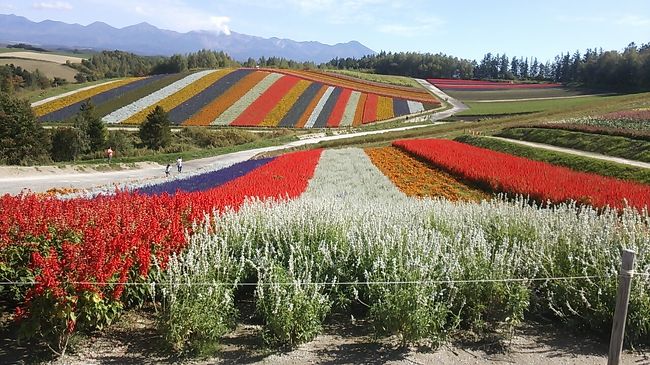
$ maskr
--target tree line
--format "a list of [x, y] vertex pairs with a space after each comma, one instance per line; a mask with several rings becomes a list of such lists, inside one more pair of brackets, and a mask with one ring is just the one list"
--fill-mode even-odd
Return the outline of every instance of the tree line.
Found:
[[321, 68], [346, 69], [368, 71], [376, 73], [424, 78], [445, 78], [548, 81], [566, 83], [577, 83], [587, 86], [618, 89], [650, 89], [650, 42], [639, 46], [632, 42], [622, 51], [604, 51], [600, 49], [587, 49], [583, 55], [579, 51], [562, 53], [551, 60], [543, 62], [534, 57], [509, 57], [505, 54], [488, 53], [479, 61], [458, 58], [440, 53], [436, 54], [411, 52], [383, 52], [358, 58], [336, 58], [324, 64]]

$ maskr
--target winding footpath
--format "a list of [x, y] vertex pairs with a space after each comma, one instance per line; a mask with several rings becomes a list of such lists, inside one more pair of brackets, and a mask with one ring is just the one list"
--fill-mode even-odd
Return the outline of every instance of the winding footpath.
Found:
[[518, 144], [530, 147], [576, 155], [626, 165], [650, 169], [650, 163], [632, 160], [600, 154], [596, 153], [550, 145], [541, 143], [524, 141], [500, 137], [488, 136], [490, 138], [512, 143]]
[[[0, 194], [18, 194], [23, 191], [42, 192], [55, 188], [89, 189], [101, 186], [122, 186], [129, 183], [146, 181], [163, 180], [165, 167], [161, 165], [151, 166], [146, 167], [119, 171], [66, 173], [57, 174], [45, 174], [39, 173], [39, 168], [34, 166], [32, 173], [13, 175], [7, 172], [0, 175]], [[442, 123], [440, 121], [468, 108], [461, 102], [449, 96], [424, 80], [416, 79], [423, 87], [433, 94], [451, 105], [450, 109], [435, 113], [429, 116], [430, 123], [419, 125], [410, 125], [402, 127], [381, 130], [367, 131], [330, 136], [316, 135], [312, 138], [304, 139], [276, 146], [253, 149], [200, 159], [190, 160], [183, 163], [183, 174], [220, 169], [249, 159], [261, 153], [276, 151], [322, 142], [421, 128]], [[173, 177], [180, 176], [174, 172]]]

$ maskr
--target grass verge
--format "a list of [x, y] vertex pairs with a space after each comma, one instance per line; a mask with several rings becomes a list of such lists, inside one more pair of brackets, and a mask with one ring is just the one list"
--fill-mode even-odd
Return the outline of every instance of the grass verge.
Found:
[[650, 184], [650, 170], [636, 167], [623, 165], [611, 162], [604, 161], [558, 152], [543, 150], [531, 147], [519, 145], [486, 137], [464, 135], [454, 139], [457, 141], [492, 150], [506, 153], [534, 160], [541, 161], [570, 168], [574, 170], [598, 174], [626, 180], [630, 180], [646, 184]]
[[503, 137], [525, 141], [549, 144], [555, 146], [580, 150], [645, 162], [650, 162], [650, 142], [618, 136], [613, 136], [601, 134], [595, 134], [557, 129], [533, 128], [514, 128], [505, 130], [496, 135]]
[[605, 96], [588, 96], [590, 97], [558, 99], [528, 101], [515, 101], [499, 102], [483, 103], [470, 101], [466, 103], [471, 109], [462, 112], [457, 115], [462, 116], [480, 116], [503, 115], [542, 112], [551, 110], [568, 109], [590, 104], [609, 97]]

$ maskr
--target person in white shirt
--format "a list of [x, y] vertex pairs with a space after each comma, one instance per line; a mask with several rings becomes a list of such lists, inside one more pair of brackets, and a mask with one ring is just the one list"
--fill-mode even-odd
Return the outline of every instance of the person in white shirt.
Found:
[[183, 158], [179, 157], [176, 162], [177, 166], [178, 173], [181, 173], [182, 171], [182, 159]]

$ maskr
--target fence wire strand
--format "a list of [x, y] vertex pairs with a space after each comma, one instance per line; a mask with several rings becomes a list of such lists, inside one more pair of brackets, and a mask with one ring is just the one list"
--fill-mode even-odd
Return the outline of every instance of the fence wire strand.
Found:
[[[563, 281], [589, 279], [608, 279], [615, 278], [618, 276], [606, 275], [585, 275], [581, 276], [542, 277], [528, 278], [477, 279], [459, 279], [400, 281], [379, 281], [315, 282], [300, 281], [284, 282], [178, 282], [171, 282], [167, 281], [153, 282], [104, 282], [82, 281], [70, 281], [60, 282], [60, 284], [79, 285], [97, 285], [101, 286], [112, 285], [137, 286], [170, 286], [174, 285], [197, 286], [267, 286], [280, 285], [278, 286], [301, 285], [332, 286], [371, 285], [410, 285], [455, 284], [490, 283], [525, 282], [554, 281]], [[37, 281], [3, 281], [0, 285], [35, 285], [40, 283]], [[650, 278], [650, 273], [644, 273], [634, 272], [633, 277], [641, 277]]]

